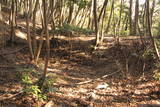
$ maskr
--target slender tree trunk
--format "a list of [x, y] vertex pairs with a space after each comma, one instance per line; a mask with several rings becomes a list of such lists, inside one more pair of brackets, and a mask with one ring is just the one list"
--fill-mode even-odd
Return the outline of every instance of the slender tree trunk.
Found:
[[88, 23], [88, 28], [92, 29], [93, 31], [92, 27], [93, 21], [93, 11], [94, 7], [93, 2], [95, 1], [92, 0], [91, 3], [92, 1], [90, 11], [90, 16], [88, 20], [89, 20]]
[[101, 41], [100, 39], [102, 45], [103, 42], [105, 33], [104, 26], [104, 21], [106, 13], [106, 8], [103, 13], [101, 26]]
[[16, 29], [18, 25], [17, 26], [17, 21], [18, 9], [18, 0], [15, 0], [15, 23]]
[[134, 35], [137, 35], [138, 31], [137, 33], [138, 28], [138, 24], [139, 12], [139, 0], [136, 0], [135, 9], [134, 23], [134, 27], [133, 32]]
[[43, 85], [46, 77], [48, 65], [49, 64], [50, 52], [50, 46], [49, 35], [48, 28], [47, 13], [46, 12], [47, 8], [47, 4], [46, 0], [44, 0], [42, 1], [43, 7], [44, 11], [43, 9], [44, 24], [44, 28], [46, 39], [46, 58], [45, 63], [44, 72], [42, 76], [42, 78], [40, 78], [39, 82], [39, 86], [41, 89]]
[[70, 24], [72, 19], [72, 16], [74, 8], [74, 3], [73, 5], [72, 1], [70, 1], [69, 6], [69, 14], [67, 23]]
[[108, 2], [108, 0], [105, 0], [103, 4], [103, 6], [101, 10], [98, 18], [98, 22], [100, 22], [100, 20], [107, 6]]
[[146, 9], [147, 11], [146, 1], [145, 3], [144, 10], [142, 19], [143, 29], [143, 34], [146, 35], [147, 34], [147, 30], [146, 23], [147, 23], [146, 18], [147, 20], [146, 15]]
[[99, 36], [98, 25], [97, 12], [97, 0], [94, 0], [93, 7], [94, 7], [93, 11], [94, 17], [95, 31], [96, 35], [95, 45], [95, 49], [98, 45], [99, 43]]
[[2, 5], [1, 1], [0, 4], [0, 20], [2, 20], [3, 19], [1, 11]]
[[133, 32], [132, 28], [133, 30], [132, 25], [132, 8], [133, 0], [130, 0], [130, 4], [129, 13], [129, 25], [130, 27], [129, 32], [130, 30], [130, 35], [134, 34], [133, 33]]
[[150, 14], [151, 26], [152, 28], [153, 16], [155, 8], [155, 6], [156, 0], [153, 0], [152, 6]]
[[106, 29], [106, 33], [108, 33], [110, 26], [112, 16], [114, 7], [114, 0], [112, 0], [112, 4], [110, 14], [108, 21], [108, 23]]
[[119, 39], [120, 33], [119, 28], [120, 30], [121, 21], [122, 17], [123, 5], [124, 0], [121, 0], [120, 10], [119, 14], [119, 18], [116, 28], [116, 30], [117, 34], [116, 32], [117, 36], [117, 43], [119, 43]]
[[149, 0], [146, 1], [147, 5], [147, 16], [148, 28], [149, 32], [148, 30], [150, 38], [152, 42], [153, 47], [155, 51], [158, 61], [160, 61], [160, 55], [155, 41], [153, 36], [152, 35], [151, 25], [150, 12], [150, 8], [149, 10], [150, 5]]
[[39, 1], [40, 0], [36, 0], [35, 6], [33, 12], [33, 52], [36, 57], [37, 46], [36, 33], [36, 14], [38, 9]]
[[27, 16], [26, 20], [27, 30], [27, 39], [29, 47], [30, 54], [31, 56], [31, 60], [35, 59], [34, 58], [34, 55], [32, 46], [32, 42], [30, 32], [30, 22], [31, 10], [32, 0], [28, 0], [28, 5]]

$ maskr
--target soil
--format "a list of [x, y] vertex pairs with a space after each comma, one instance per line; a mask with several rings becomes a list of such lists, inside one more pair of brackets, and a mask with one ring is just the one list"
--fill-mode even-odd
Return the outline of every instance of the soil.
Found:
[[[93, 37], [63, 37], [65, 38], [59, 37], [52, 42], [50, 63], [48, 70], [48, 74], [53, 74], [57, 77], [56, 81], [53, 85], [55, 89], [59, 91], [52, 92], [48, 94], [48, 100], [44, 101], [37, 101], [36, 99], [29, 96], [25, 96], [21, 93], [20, 93], [23, 88], [23, 86], [19, 77], [21, 73], [17, 68], [21, 68], [38, 67], [34, 63], [30, 62], [29, 56], [28, 49], [25, 44], [17, 44], [12, 47], [9, 46], [1, 50], [0, 59], [0, 100], [1, 106], [6, 107], [42, 107], [48, 104], [52, 100], [52, 107], [109, 107], [107, 106], [116, 107], [135, 107], [133, 106], [145, 107], [154, 104], [160, 104], [159, 100], [160, 96], [159, 87], [160, 89], [160, 83], [153, 78], [153, 73], [155, 60], [150, 58], [145, 59], [140, 57], [145, 49], [137, 39], [127, 40], [122, 38], [121, 42], [118, 45], [114, 43], [114, 38], [109, 37], [105, 39], [104, 44], [95, 51], [93, 51], [92, 47], [93, 41]], [[46, 52], [42, 52], [38, 65], [44, 63], [43, 58]], [[128, 70], [126, 70], [126, 59], [128, 62]]]

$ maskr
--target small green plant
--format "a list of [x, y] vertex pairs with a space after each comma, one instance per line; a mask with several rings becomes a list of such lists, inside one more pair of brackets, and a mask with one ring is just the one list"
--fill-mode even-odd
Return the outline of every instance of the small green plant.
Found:
[[48, 97], [44, 94], [42, 92], [37, 85], [31, 85], [27, 87], [24, 89], [24, 93], [25, 92], [30, 95], [31, 94], [32, 95], [39, 100], [46, 100], [47, 98]]
[[33, 84], [33, 82], [31, 80], [30, 76], [27, 74], [23, 74], [22, 77], [22, 83], [27, 85], [28, 84]]
[[47, 76], [44, 82], [44, 85], [41, 90], [37, 84], [36, 85], [37, 80], [41, 77], [40, 76], [39, 74], [43, 72], [36, 71], [34, 68], [19, 68], [19, 72], [20, 71], [22, 75], [21, 76], [21, 81], [24, 86], [23, 92], [24, 91], [27, 95], [31, 95], [35, 98], [39, 100], [43, 100], [47, 99], [46, 93], [49, 92], [54, 92], [58, 90], [53, 86], [53, 84], [56, 80], [57, 77], [54, 75], [47, 75]]
[[147, 50], [143, 52], [142, 57], [144, 59], [155, 59], [155, 57], [153, 49], [145, 49]]
[[160, 70], [158, 69], [154, 71], [154, 76], [153, 76], [156, 80], [160, 81]]

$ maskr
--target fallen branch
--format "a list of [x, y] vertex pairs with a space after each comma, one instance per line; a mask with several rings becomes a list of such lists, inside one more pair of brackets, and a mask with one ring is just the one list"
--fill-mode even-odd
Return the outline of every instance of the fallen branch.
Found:
[[101, 77], [96, 79], [92, 79], [87, 81], [77, 83], [76, 85], [81, 85], [89, 83], [96, 81], [98, 81], [102, 79], [106, 78], [115, 74], [121, 71], [122, 70], [119, 70], [117, 71], [107, 75], [105, 75]]
[[21, 91], [17, 93], [9, 96], [10, 97], [2, 97], [7, 95], [4, 95], [0, 96], [0, 101], [7, 100], [8, 100], [19, 95], [23, 93], [23, 91]]
[[21, 48], [10, 52], [4, 52], [3, 54], [3, 51], [0, 55], [0, 56], [5, 55], [13, 54], [18, 52], [27, 47], [28, 46], [25, 46]]

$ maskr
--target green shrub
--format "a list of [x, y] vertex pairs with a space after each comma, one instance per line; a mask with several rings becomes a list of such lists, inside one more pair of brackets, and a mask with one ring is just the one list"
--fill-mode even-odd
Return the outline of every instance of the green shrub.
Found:
[[56, 34], [59, 33], [61, 34], [65, 34], [73, 32], [80, 34], [82, 34], [89, 35], [94, 33], [95, 32], [91, 30], [86, 28], [80, 28], [80, 27], [68, 24], [63, 24], [65, 25], [56, 27], [56, 30], [50, 32], [55, 34], [56, 32]]
[[47, 92], [54, 92], [56, 91], [54, 87], [53, 88], [53, 83], [56, 82], [57, 77], [55, 76], [47, 76], [44, 82], [44, 85], [41, 90], [38, 85], [36, 83], [39, 78], [40, 78], [39, 73], [42, 73], [38, 71], [37, 71], [33, 68], [21, 68], [19, 69], [22, 73], [21, 81], [24, 86], [23, 92], [25, 92], [27, 96], [28, 95], [32, 95], [33, 97], [38, 99], [39, 100], [43, 100], [47, 99], [47, 95], [46, 97]]
[[156, 80], [160, 81], [160, 70], [158, 69], [154, 71], [154, 76], [153, 76]]
[[42, 92], [37, 85], [29, 85], [31, 86], [27, 86], [23, 91], [29, 95], [31, 95], [39, 100], [46, 100], [47, 98], [47, 96], [43, 93]]

